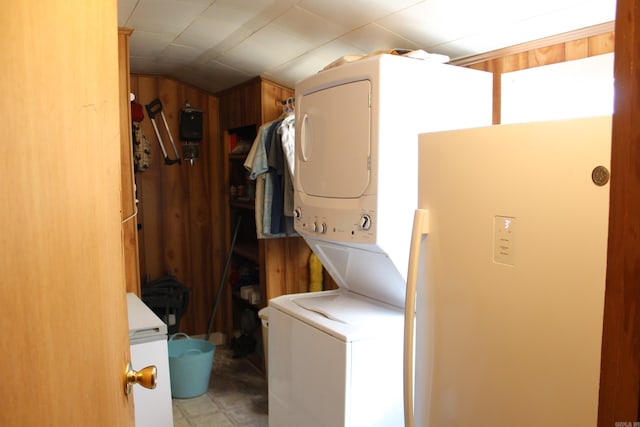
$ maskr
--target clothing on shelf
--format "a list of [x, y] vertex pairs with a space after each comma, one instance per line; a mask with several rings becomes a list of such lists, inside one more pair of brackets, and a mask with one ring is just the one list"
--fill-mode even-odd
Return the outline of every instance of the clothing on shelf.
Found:
[[258, 130], [257, 135], [244, 163], [244, 167], [250, 172], [249, 178], [256, 181], [255, 210], [256, 230], [257, 238], [285, 237], [296, 234], [293, 227], [293, 167], [295, 144], [295, 118], [293, 112], [287, 112], [274, 121], [263, 124]]

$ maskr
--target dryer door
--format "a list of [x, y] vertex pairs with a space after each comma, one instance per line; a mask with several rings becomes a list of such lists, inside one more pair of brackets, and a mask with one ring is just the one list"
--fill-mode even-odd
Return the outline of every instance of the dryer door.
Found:
[[331, 87], [302, 96], [297, 109], [296, 132], [296, 172], [299, 176], [300, 190], [309, 195], [318, 197], [341, 198], [358, 198], [364, 193], [370, 181], [371, 129], [371, 113], [370, 100], [371, 84], [367, 79]]

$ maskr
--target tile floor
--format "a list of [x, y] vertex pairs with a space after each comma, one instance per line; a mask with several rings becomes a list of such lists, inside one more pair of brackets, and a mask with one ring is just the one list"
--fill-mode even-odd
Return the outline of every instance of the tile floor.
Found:
[[268, 391], [265, 374], [245, 358], [233, 359], [231, 350], [225, 347], [217, 346], [214, 356], [214, 361], [208, 391], [203, 395], [189, 399], [173, 399], [173, 405], [174, 427], [225, 427], [232, 426], [255, 427], [268, 427], [268, 406], [267, 395]]

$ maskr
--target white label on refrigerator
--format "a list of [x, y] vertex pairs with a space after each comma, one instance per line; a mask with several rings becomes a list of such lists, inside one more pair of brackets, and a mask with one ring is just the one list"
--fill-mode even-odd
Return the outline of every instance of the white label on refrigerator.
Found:
[[516, 219], [513, 217], [499, 216], [495, 216], [494, 221], [494, 244], [493, 259], [495, 263], [510, 265], [515, 265], [514, 258], [514, 250], [516, 231]]

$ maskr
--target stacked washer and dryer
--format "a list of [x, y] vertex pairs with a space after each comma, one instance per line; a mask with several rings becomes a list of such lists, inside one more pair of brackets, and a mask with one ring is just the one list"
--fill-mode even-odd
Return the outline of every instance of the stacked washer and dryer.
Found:
[[295, 228], [310, 246], [339, 286], [337, 290], [280, 296], [269, 301], [269, 355], [268, 359], [269, 421], [270, 426], [398, 426], [404, 424], [402, 387], [404, 308], [406, 281], [413, 214], [417, 207], [418, 161], [418, 133], [490, 125], [492, 116], [492, 74], [430, 61], [384, 54], [328, 69], [296, 84], [296, 144], [294, 186]]

